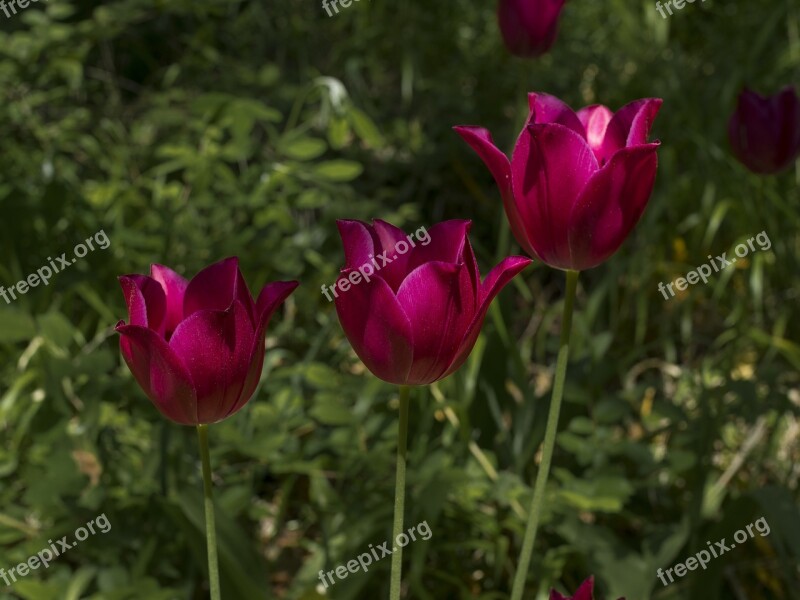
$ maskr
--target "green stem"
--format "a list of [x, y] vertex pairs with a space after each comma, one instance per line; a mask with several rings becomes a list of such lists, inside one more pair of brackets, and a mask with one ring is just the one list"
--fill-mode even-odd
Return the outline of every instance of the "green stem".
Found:
[[552, 461], [567, 368], [574, 301], [579, 272], [569, 270], [565, 272], [567, 282], [560, 336], [560, 343], [550, 408], [543, 445], [541, 462], [537, 476], [525, 534], [512, 590], [511, 600], [521, 600], [525, 585], [539, 522], [546, 485]]
[[219, 573], [217, 553], [217, 546], [212, 487], [208, 437], [208, 425], [199, 424], [197, 428], [198, 438], [202, 463], [202, 469], [204, 484], [204, 498], [209, 575], [210, 595], [211, 600], [221, 600]]
[[[396, 478], [394, 506], [393, 532], [392, 545], [403, 530], [405, 498], [406, 472], [406, 459], [409, 405], [409, 386], [400, 386], [400, 402], [399, 431], [397, 453]], [[390, 586], [390, 600], [400, 600], [401, 594], [402, 570], [402, 547], [398, 547], [392, 555]]]

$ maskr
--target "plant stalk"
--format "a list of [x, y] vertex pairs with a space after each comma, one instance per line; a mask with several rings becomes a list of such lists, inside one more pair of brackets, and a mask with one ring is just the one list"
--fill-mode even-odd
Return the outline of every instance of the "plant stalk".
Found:
[[551, 465], [556, 437], [568, 362], [573, 310], [579, 272], [568, 270], [566, 274], [566, 291], [561, 328], [559, 350], [556, 366], [555, 377], [548, 418], [542, 450], [542, 457], [537, 476], [525, 534], [512, 589], [511, 600], [522, 600], [524, 589], [540, 518], [544, 495]]
[[[395, 494], [394, 505], [393, 533], [392, 544], [403, 531], [405, 498], [406, 474], [406, 461], [409, 407], [409, 395], [410, 391], [408, 386], [400, 386], [400, 402], [399, 429], [397, 453]], [[400, 600], [401, 594], [402, 572], [402, 547], [398, 547], [392, 554], [390, 585], [390, 600]]]
[[200, 423], [197, 427], [198, 438], [202, 463], [202, 469], [204, 485], [204, 499], [209, 577], [210, 596], [211, 600], [221, 600], [220, 582], [217, 552], [217, 545], [212, 486], [208, 436], [208, 426]]

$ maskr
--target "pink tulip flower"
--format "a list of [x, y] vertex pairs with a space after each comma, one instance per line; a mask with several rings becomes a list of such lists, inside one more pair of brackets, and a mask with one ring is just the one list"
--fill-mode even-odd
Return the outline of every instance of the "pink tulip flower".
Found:
[[[555, 590], [551, 590], [550, 595], [550, 600], [594, 600], [593, 592], [594, 582], [594, 577], [592, 576], [581, 585], [575, 593], [575, 595], [570, 598], [564, 596]], [[625, 600], [623, 597], [618, 600]]]
[[498, 21], [501, 33], [506, 46], [512, 54], [522, 57], [537, 57], [547, 52], [553, 45], [557, 37], [560, 14], [566, 0], [499, 0], [498, 9]]
[[234, 257], [208, 266], [188, 282], [169, 268], [152, 264], [151, 275], [128, 275], [119, 277], [129, 314], [129, 323], [119, 322], [116, 326], [124, 359], [139, 384], [159, 411], [172, 421], [186, 425], [210, 424], [222, 420], [240, 410], [251, 398], [259, 381], [264, 360], [266, 327], [273, 313], [297, 286], [298, 282], [276, 282], [264, 286], [257, 300], [253, 300], [238, 266], [238, 259]]
[[430, 228], [428, 245], [416, 243], [400, 229], [380, 220], [375, 220], [372, 226], [359, 221], [343, 220], [338, 222], [347, 264], [341, 272], [340, 280], [368, 272], [364, 267], [369, 264], [373, 273], [354, 284], [335, 298], [335, 305], [342, 326], [356, 353], [373, 374], [388, 382], [400, 385], [420, 385], [432, 383], [454, 372], [465, 361], [476, 341], [491, 301], [510, 280], [531, 262], [526, 257], [508, 257], [495, 267], [482, 282], [475, 257], [467, 237], [471, 221], [453, 220], [440, 223]]
[[454, 128], [476, 152], [491, 171], [500, 189], [510, 226], [518, 242], [528, 254], [555, 268], [578, 271], [598, 266], [616, 252], [641, 217], [653, 190], [657, 167], [658, 141], [647, 143], [649, 131], [663, 100], [654, 98], [633, 101], [614, 113], [603, 105], [587, 106], [576, 113], [560, 100], [547, 94], [533, 93], [529, 95], [529, 118], [518, 139], [511, 160], [496, 147], [487, 129], [471, 126], [459, 126]]
[[738, 99], [738, 105], [729, 122], [729, 139], [734, 154], [739, 161], [750, 170], [758, 174], [776, 174], [790, 167], [800, 154], [800, 99], [792, 86], [788, 86], [772, 97], [764, 97], [747, 89], [743, 90]]

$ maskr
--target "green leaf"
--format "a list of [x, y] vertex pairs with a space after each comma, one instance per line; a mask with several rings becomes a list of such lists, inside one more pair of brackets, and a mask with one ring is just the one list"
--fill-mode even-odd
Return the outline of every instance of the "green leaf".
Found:
[[364, 112], [357, 108], [353, 107], [349, 112], [350, 120], [356, 133], [369, 147], [378, 148], [385, 145], [384, 139], [374, 122]]
[[13, 343], [30, 339], [35, 336], [36, 332], [35, 323], [31, 316], [19, 309], [11, 307], [0, 307], [0, 343]]
[[335, 182], [345, 182], [350, 181], [356, 178], [362, 173], [363, 169], [362, 165], [353, 161], [345, 160], [334, 160], [319, 164], [314, 170], [315, 174], [324, 179]]
[[325, 425], [337, 426], [346, 425], [353, 421], [352, 409], [344, 404], [336, 395], [328, 394], [321, 394], [317, 396], [318, 402], [310, 411], [310, 416]]
[[327, 145], [324, 141], [317, 138], [303, 137], [282, 143], [280, 147], [283, 152], [290, 158], [303, 161], [317, 158], [323, 154], [327, 149]]
[[52, 311], [37, 318], [37, 322], [41, 333], [45, 339], [51, 342], [56, 346], [63, 349], [68, 348], [74, 340], [76, 331], [72, 324], [59, 312]]

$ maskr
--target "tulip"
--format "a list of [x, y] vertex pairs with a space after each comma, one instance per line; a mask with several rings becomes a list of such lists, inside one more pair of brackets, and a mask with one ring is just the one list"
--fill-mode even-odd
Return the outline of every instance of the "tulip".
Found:
[[[346, 264], [335, 287], [342, 291], [336, 294], [335, 306], [343, 329], [358, 356], [377, 377], [400, 386], [400, 403], [393, 528], [393, 540], [402, 533], [405, 498], [405, 482], [409, 403], [409, 386], [429, 384], [448, 376], [463, 364], [476, 342], [490, 303], [503, 287], [531, 261], [524, 257], [508, 257], [493, 269], [482, 282], [475, 258], [467, 236], [472, 222], [461, 220], [446, 221], [433, 226], [419, 243], [410, 235], [384, 221], [376, 220], [372, 226], [358, 221], [340, 220], [338, 225], [344, 248]], [[389, 600], [400, 600], [402, 573], [402, 547], [392, 552]]]
[[581, 271], [599, 265], [616, 252], [641, 217], [654, 187], [659, 142], [647, 143], [649, 131], [663, 100], [654, 98], [633, 101], [615, 113], [601, 105], [588, 106], [576, 113], [560, 100], [547, 94], [534, 93], [529, 95], [530, 113], [510, 159], [495, 146], [487, 129], [470, 126], [459, 126], [454, 128], [476, 152], [491, 171], [499, 187], [513, 234], [520, 245], [528, 254], [555, 268], [564, 270]]
[[151, 266], [151, 275], [128, 275], [119, 277], [129, 312], [129, 324], [120, 321], [117, 325], [122, 355], [138, 383], [159, 411], [170, 420], [183, 425], [193, 425], [214, 423], [234, 414], [250, 400], [259, 381], [263, 364], [266, 328], [273, 313], [297, 286], [297, 282], [276, 282], [265, 286], [255, 302], [238, 267], [238, 258], [229, 258], [204, 269], [189, 282], [167, 267], [156, 265]]
[[[589, 577], [578, 589], [575, 593], [575, 595], [570, 598], [564, 596], [555, 590], [551, 590], [549, 600], [594, 600], [593, 592], [594, 582], [594, 577]], [[618, 600], [625, 600], [623, 597]]]
[[499, 0], [498, 9], [498, 22], [504, 42], [511, 53], [521, 57], [537, 57], [547, 52], [553, 45], [557, 37], [559, 17], [566, 0]]
[[739, 96], [737, 108], [730, 120], [728, 130], [730, 143], [735, 157], [747, 168], [757, 174], [776, 174], [790, 167], [800, 154], [800, 101], [793, 87], [788, 86], [772, 97], [764, 97], [745, 88]]
[[128, 275], [119, 278], [128, 308], [129, 323], [119, 322], [115, 328], [120, 334], [121, 353], [136, 380], [156, 407], [165, 417], [179, 424], [196, 426], [202, 463], [210, 592], [211, 600], [221, 600], [207, 424], [221, 420], [237, 412], [250, 400], [259, 382], [264, 359], [266, 327], [273, 313], [297, 286], [297, 282], [277, 282], [265, 285], [255, 302], [238, 267], [238, 259], [233, 257], [209, 266], [188, 281], [167, 267], [152, 264], [150, 276]]
[[[367, 265], [374, 265], [374, 275], [338, 294], [335, 303], [340, 322], [356, 353], [373, 374], [387, 382], [399, 385], [426, 385], [446, 377], [459, 368], [467, 358], [476, 341], [491, 301], [531, 260], [524, 257], [508, 257], [493, 269], [482, 282], [475, 257], [467, 236], [472, 222], [461, 220], [446, 221], [433, 226], [428, 233], [429, 244], [410, 247], [413, 237], [384, 221], [375, 220], [373, 226], [358, 221], [340, 220], [338, 224], [344, 247], [346, 264], [339, 277], [341, 282]], [[396, 249], [409, 247], [403, 254]]]
[[654, 186], [659, 142], [648, 143], [649, 130], [663, 101], [656, 98], [638, 100], [628, 104], [615, 113], [601, 105], [588, 106], [577, 112], [555, 97], [545, 94], [529, 94], [530, 113], [510, 159], [495, 146], [487, 129], [470, 126], [459, 126], [454, 128], [487, 165], [499, 187], [511, 229], [518, 242], [528, 254], [555, 268], [566, 271], [566, 290], [552, 394], [538, 472], [510, 600], [522, 600], [542, 509], [547, 481], [551, 467], [567, 370], [574, 303], [579, 272], [599, 265], [617, 251], [643, 213]]

